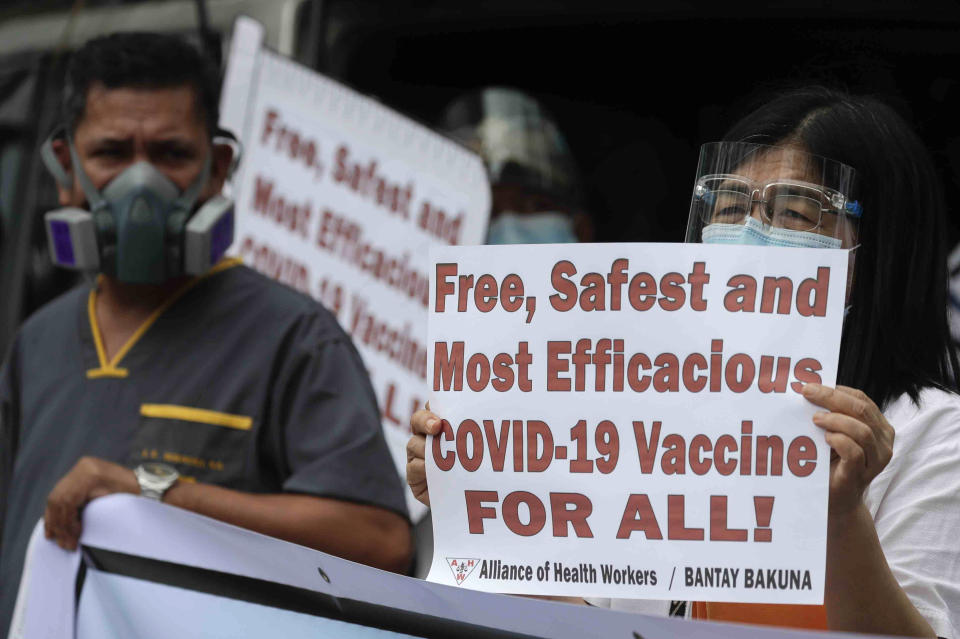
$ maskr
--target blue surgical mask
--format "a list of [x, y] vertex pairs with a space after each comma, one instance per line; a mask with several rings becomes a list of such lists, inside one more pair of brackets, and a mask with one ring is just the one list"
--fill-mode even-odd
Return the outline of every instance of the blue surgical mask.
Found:
[[843, 242], [838, 238], [833, 238], [807, 231], [798, 231], [768, 226], [753, 217], [748, 217], [744, 224], [737, 224], [715, 223], [705, 226], [702, 231], [702, 242], [712, 244], [725, 244], [786, 247], [805, 248], [841, 248]]
[[563, 213], [551, 212], [520, 214], [509, 212], [503, 212], [494, 219], [489, 226], [487, 240], [487, 244], [537, 244], [560, 243], [574, 243], [578, 241], [573, 229], [573, 222], [571, 217]]

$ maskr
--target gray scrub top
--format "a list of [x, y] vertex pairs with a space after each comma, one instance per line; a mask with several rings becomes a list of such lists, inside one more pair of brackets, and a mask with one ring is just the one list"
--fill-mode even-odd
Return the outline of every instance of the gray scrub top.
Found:
[[104, 358], [91, 308], [94, 293], [84, 286], [69, 292], [37, 312], [23, 325], [0, 375], [0, 505], [2, 537], [0, 548], [0, 634], [8, 627], [29, 535], [44, 511], [46, 496], [81, 456], [94, 456], [132, 467], [146, 459], [169, 462], [186, 478], [255, 493], [304, 493], [383, 507], [406, 516], [403, 489], [383, 437], [376, 400], [357, 350], [331, 314], [314, 301], [233, 261], [224, 261], [208, 275], [191, 281], [111, 363]]

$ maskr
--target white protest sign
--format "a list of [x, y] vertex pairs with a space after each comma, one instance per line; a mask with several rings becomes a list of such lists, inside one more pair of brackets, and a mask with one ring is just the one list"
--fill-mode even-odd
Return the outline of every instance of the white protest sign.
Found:
[[628, 598], [820, 604], [823, 598], [830, 447], [811, 419], [817, 408], [798, 394], [805, 382], [835, 383], [846, 283], [848, 252], [691, 244], [607, 244], [433, 249], [434, 275], [430, 301], [431, 408], [445, 420], [443, 433], [427, 441], [426, 457], [436, 545], [429, 580], [487, 591]]
[[[244, 145], [243, 159], [232, 189], [236, 202], [236, 237], [233, 250], [246, 264], [318, 299], [332, 312], [353, 339], [369, 371], [381, 409], [385, 434], [402, 477], [406, 461], [405, 445], [409, 435], [409, 415], [426, 399], [426, 332], [429, 264], [427, 254], [429, 244], [477, 244], [484, 240], [490, 203], [489, 184], [480, 158], [456, 144], [367, 97], [262, 47], [262, 26], [243, 17], [236, 24], [223, 90], [221, 124], [239, 134]], [[415, 519], [423, 510], [419, 503], [407, 498]]]

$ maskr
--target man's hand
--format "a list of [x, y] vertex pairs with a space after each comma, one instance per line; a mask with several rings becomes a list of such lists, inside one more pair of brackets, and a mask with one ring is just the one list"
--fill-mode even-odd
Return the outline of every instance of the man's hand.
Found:
[[[296, 494], [251, 494], [202, 483], [178, 482], [164, 496], [165, 503], [225, 522], [383, 569], [403, 573], [408, 569], [412, 550], [409, 524], [404, 517], [382, 508], [335, 499]], [[66, 550], [76, 550], [81, 532], [81, 511], [88, 502], [99, 497], [116, 493], [140, 494], [140, 488], [133, 471], [119, 465], [92, 457], [83, 457], [57, 484], [48, 497], [45, 519], [45, 535]]]
[[92, 457], [83, 457], [76, 464], [55, 486], [48, 497], [44, 519], [46, 538], [54, 540], [62, 549], [76, 550], [81, 532], [81, 511], [89, 501], [105, 495], [121, 492], [139, 494], [139, 485], [132, 470], [104, 460]]
[[843, 517], [855, 512], [860, 505], [863, 494], [869, 484], [886, 466], [892, 457], [895, 432], [874, 402], [863, 391], [839, 385], [834, 389], [817, 384], [807, 384], [803, 389], [803, 397], [815, 404], [826, 409], [830, 412], [817, 412], [813, 418], [814, 424], [826, 431], [826, 440], [833, 450], [831, 465], [829, 510], [831, 517]]
[[416, 499], [428, 506], [430, 505], [424, 458], [425, 457], [426, 435], [435, 435], [440, 432], [441, 419], [429, 410], [429, 401], [425, 408], [417, 411], [411, 416], [411, 426], [414, 434], [407, 443], [407, 454], [406, 479]]

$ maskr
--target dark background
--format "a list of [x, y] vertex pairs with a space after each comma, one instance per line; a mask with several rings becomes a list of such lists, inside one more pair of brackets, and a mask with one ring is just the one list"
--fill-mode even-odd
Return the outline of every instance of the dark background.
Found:
[[[373, 3], [328, 2], [331, 23], [340, 14], [368, 17], [333, 39], [326, 57], [317, 65], [361, 90], [429, 124], [437, 121], [444, 105], [461, 91], [491, 84], [514, 86], [540, 99], [554, 115], [568, 139], [587, 184], [587, 207], [595, 216], [599, 241], [682, 241], [699, 145], [719, 138], [729, 125], [766, 97], [782, 89], [815, 83], [883, 97], [917, 127], [940, 167], [952, 213], [960, 207], [960, 89], [957, 71], [960, 60], [960, 15], [956, 7], [926, 8], [900, 3], [885, 3], [882, 10], [868, 3], [779, 2], [765, 3], [696, 2], [676, 3], [570, 2], [400, 2], [371, 21]], [[957, 215], [952, 214], [951, 243], [960, 237]]]

